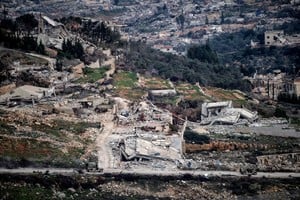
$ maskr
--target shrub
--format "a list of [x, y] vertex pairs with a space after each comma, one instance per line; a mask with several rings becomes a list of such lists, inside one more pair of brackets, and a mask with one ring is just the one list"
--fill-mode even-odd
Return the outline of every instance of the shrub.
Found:
[[187, 143], [204, 144], [206, 144], [210, 143], [210, 137], [209, 137], [205, 135], [201, 135], [194, 131], [190, 130], [186, 130], [184, 134], [184, 138]]

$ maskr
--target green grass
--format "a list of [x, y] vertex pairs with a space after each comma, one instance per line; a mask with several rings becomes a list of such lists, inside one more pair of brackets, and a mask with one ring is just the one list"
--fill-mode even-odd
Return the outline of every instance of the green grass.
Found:
[[236, 99], [232, 101], [234, 102], [233, 103], [234, 107], [239, 107], [243, 106], [247, 104], [247, 100], [243, 99]]
[[61, 120], [55, 120], [52, 126], [44, 125], [36, 125], [32, 126], [32, 129], [35, 131], [39, 131], [47, 133], [45, 134], [50, 134], [62, 138], [61, 131], [66, 131], [71, 132], [77, 135], [82, 133], [86, 131], [87, 128], [91, 127], [95, 128], [99, 128], [100, 126], [100, 124], [98, 123], [80, 122], [77, 123], [69, 121]]
[[105, 77], [105, 72], [107, 72], [110, 68], [107, 66], [103, 66], [105, 67], [97, 68], [85, 68], [83, 69], [84, 73], [85, 76], [77, 80], [78, 83], [94, 83], [99, 80]]
[[138, 77], [136, 73], [132, 72], [120, 72], [116, 74], [115, 73], [114, 79], [115, 93], [119, 96], [123, 98], [126, 98], [133, 101], [139, 100], [144, 94], [145, 96], [145, 90], [139, 87], [138, 87], [137, 83], [138, 81]]
[[292, 117], [294, 118], [291, 118], [291, 123], [295, 128], [300, 129], [300, 119], [296, 117]]
[[14, 158], [21, 158], [21, 157], [25, 158], [46, 159], [50, 155], [52, 160], [53, 159], [53, 155], [56, 155], [61, 156], [62, 154], [59, 149], [59, 148], [53, 146], [50, 142], [46, 141], [37, 141], [36, 139], [32, 139], [26, 138], [27, 139], [17, 138], [8, 138], [0, 136], [0, 140], [1, 144], [3, 144], [0, 149], [0, 156], [6, 156]]
[[122, 72], [118, 74], [117, 75], [115, 79], [115, 85], [118, 89], [125, 88], [132, 88], [136, 86], [136, 82], [138, 81], [138, 77], [137, 77], [136, 73], [130, 72]]
[[[85, 132], [89, 128], [98, 128], [102, 125], [100, 123], [82, 122], [75, 122], [58, 119], [51, 122], [50, 125], [41, 123], [31, 124], [25, 121], [21, 125], [17, 121], [17, 125], [25, 126], [29, 126], [33, 129], [31, 131], [18, 133], [21, 138], [0, 137], [0, 143], [2, 144], [0, 147], [0, 158], [7, 157], [11, 158], [13, 160], [18, 160], [23, 158], [39, 165], [46, 165], [64, 167], [78, 167], [79, 159], [85, 152], [86, 145], [90, 143], [89, 138], [81, 139], [80, 134]], [[6, 134], [13, 135], [15, 131], [15, 127], [9, 125], [4, 122], [0, 121], [0, 130], [2, 134]], [[71, 146], [68, 147], [64, 145], [72, 140], [83, 144], [83, 147]], [[49, 141], [39, 140], [40, 132], [44, 133], [49, 137]], [[67, 133], [73, 133], [72, 138], [68, 137]], [[63, 146], [66, 151], [68, 152], [62, 151]], [[20, 136], [26, 136], [23, 138]]]
[[212, 99], [204, 95], [196, 85], [186, 84], [188, 83], [181, 83], [183, 84], [176, 85], [176, 89], [180, 95], [181, 95], [185, 98], [183, 99], [192, 100], [197, 100], [201, 101], [210, 100]]
[[177, 101], [179, 97], [178, 96], [174, 96], [172, 97], [165, 97], [157, 98], [153, 101], [156, 103], [160, 103], [162, 104], [175, 106]]
[[149, 78], [145, 78], [145, 87], [148, 89], [171, 89], [172, 87], [169, 81], [158, 77], [153, 77]]
[[14, 133], [16, 129], [14, 126], [9, 125], [5, 122], [1, 120], [0, 121], [0, 133], [3, 134], [10, 134], [8, 135], [14, 134]]
[[15, 185], [11, 184], [10, 186], [5, 185], [5, 190], [4, 190], [0, 192], [1, 196], [5, 199], [24, 200], [30, 200], [49, 199], [53, 199], [53, 191], [49, 188], [45, 189], [47, 188], [38, 187], [31, 185]]
[[34, 139], [22, 138], [16, 139], [18, 138], [8, 138], [0, 136], [0, 143], [3, 144], [0, 148], [0, 159], [5, 160], [9, 163], [13, 161], [15, 167], [19, 167], [21, 159], [25, 160], [31, 164], [34, 163], [38, 166], [44, 166], [67, 167], [76, 167], [81, 164], [79, 159], [85, 152], [85, 147], [66, 147], [67, 152], [62, 152], [62, 145], [46, 141], [41, 141]]

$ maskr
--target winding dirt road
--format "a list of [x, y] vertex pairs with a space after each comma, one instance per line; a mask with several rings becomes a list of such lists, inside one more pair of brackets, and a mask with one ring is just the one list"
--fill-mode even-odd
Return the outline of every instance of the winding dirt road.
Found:
[[115, 125], [113, 120], [114, 116], [112, 112], [112, 111], [106, 113], [102, 122], [103, 126], [104, 126], [102, 130], [99, 134], [96, 140], [96, 144], [98, 152], [98, 168], [100, 168], [107, 169], [112, 167], [110, 163], [111, 163], [111, 159], [112, 151], [109, 145], [108, 137], [110, 136]]

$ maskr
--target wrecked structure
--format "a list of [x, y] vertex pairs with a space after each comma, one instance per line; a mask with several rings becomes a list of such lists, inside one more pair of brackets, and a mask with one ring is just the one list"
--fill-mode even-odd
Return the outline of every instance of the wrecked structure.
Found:
[[38, 34], [37, 39], [38, 37], [38, 42], [40, 42], [47, 46], [51, 46], [56, 48], [57, 49], [62, 49], [62, 44], [64, 39], [68, 38], [70, 35], [66, 29], [63, 24], [60, 23], [55, 21], [47, 16], [45, 16], [39, 15], [38, 20]]
[[176, 96], [177, 93], [175, 89], [162, 89], [158, 90], [150, 90], [148, 93], [148, 95], [149, 99], [153, 100], [157, 98], [166, 97], [171, 97]]
[[292, 77], [285, 75], [287, 74], [280, 71], [282, 70], [273, 70], [273, 73], [271, 73], [264, 75], [260, 74], [256, 74], [252, 77], [246, 77], [245, 79], [249, 80], [253, 87], [252, 92], [255, 94], [263, 96], [273, 100], [277, 100], [280, 95], [284, 95], [292, 97], [294, 95], [299, 98], [300, 94], [299, 77]]
[[257, 156], [256, 158], [257, 160], [258, 168], [263, 171], [271, 170], [272, 171], [282, 170], [289, 171], [299, 171], [300, 163], [300, 154], [298, 153], [288, 153], [284, 154], [279, 154], [269, 155]]
[[280, 30], [282, 31], [266, 31], [265, 34], [265, 45], [268, 45], [281, 46], [287, 43], [286, 39], [284, 37], [284, 31]]
[[15, 89], [10, 92], [0, 96], [0, 104], [7, 105], [16, 104], [22, 102], [29, 102], [33, 104], [36, 102], [40, 101], [41, 99], [49, 97], [56, 96], [54, 87], [50, 88], [37, 87], [35, 86], [29, 85], [25, 85]]
[[299, 34], [287, 35], [285, 34], [283, 30], [274, 30], [270, 31], [266, 31], [264, 35], [264, 39], [266, 47], [267, 46], [278, 46], [293, 45], [297, 45], [300, 43]]
[[175, 160], [181, 158], [181, 154], [180, 153], [182, 144], [181, 146], [180, 137], [176, 137], [154, 136], [148, 135], [148, 137], [130, 136], [124, 139], [123, 138], [119, 144], [120, 146], [120, 151], [123, 159], [127, 161], [130, 160], [148, 160], [152, 159], [171, 160], [169, 161]]
[[258, 119], [258, 115], [257, 112], [253, 112], [245, 108], [233, 108], [232, 103], [232, 101], [225, 101], [221, 102], [202, 103], [201, 120], [201, 124], [204, 125], [225, 124], [235, 124], [242, 121], [240, 120], [245, 118], [246, 122], [252, 122]]
[[117, 113], [117, 123], [123, 125], [129, 124], [133, 123], [135, 126], [137, 128], [145, 130], [150, 130], [156, 132], [168, 132], [169, 130], [169, 125], [172, 124], [173, 119], [172, 115], [169, 111], [160, 109], [155, 106], [150, 102], [141, 102], [132, 106], [131, 109], [127, 107], [117, 107], [118, 112]]
[[[182, 136], [183, 130], [173, 131], [169, 128], [173, 123], [173, 119], [172, 115], [169, 111], [160, 109], [154, 105], [149, 101], [145, 101], [137, 103], [128, 102], [127, 100], [121, 101], [121, 99], [116, 99], [116, 106], [115, 113], [117, 126], [114, 130], [114, 135], [118, 138], [118, 142], [115, 144], [119, 150], [119, 154], [115, 156], [122, 156], [118, 159], [122, 161], [143, 161], [150, 161], [155, 160], [161, 162], [169, 162], [173, 163], [177, 160], [182, 158], [182, 154], [184, 146]], [[165, 166], [165, 163], [160, 165]]]

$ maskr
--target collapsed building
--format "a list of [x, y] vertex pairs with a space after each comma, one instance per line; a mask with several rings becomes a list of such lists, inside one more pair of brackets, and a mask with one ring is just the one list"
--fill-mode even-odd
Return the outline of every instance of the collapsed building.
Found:
[[44, 45], [48, 46], [52, 46], [56, 48], [57, 49], [62, 49], [62, 44], [64, 39], [68, 38], [70, 35], [66, 29], [63, 24], [60, 23], [53, 20], [47, 16], [44, 16], [40, 15], [38, 19], [38, 41], [43, 43]]
[[158, 99], [164, 97], [172, 97], [177, 95], [177, 93], [175, 89], [162, 89], [158, 90], [150, 90], [148, 93], [148, 95], [149, 99], [153, 100]]
[[287, 35], [285, 34], [283, 30], [274, 30], [272, 31], [266, 31], [264, 35], [265, 43], [266, 46], [278, 46], [293, 45], [297, 45], [300, 43], [299, 34]]
[[127, 108], [121, 108], [117, 107], [117, 120], [118, 124], [123, 125], [129, 124], [130, 123], [134, 123], [135, 127], [146, 131], [147, 130], [157, 132], [168, 132], [169, 130], [169, 125], [172, 124], [173, 120], [172, 114], [168, 111], [166, 110], [162, 110], [153, 105], [151, 102], [147, 101], [148, 102], [141, 102], [135, 105], [134, 104], [130, 110], [127, 106]]
[[253, 112], [245, 108], [233, 108], [232, 103], [232, 101], [225, 101], [221, 102], [216, 102], [204, 103], [202, 104], [201, 119], [201, 124], [204, 125], [225, 124], [236, 124], [242, 121], [242, 119], [246, 120], [246, 122], [252, 122], [258, 119], [258, 115], [257, 112]]
[[182, 153], [184, 148], [182, 136], [183, 131], [172, 131], [169, 126], [173, 124], [173, 119], [172, 115], [169, 111], [160, 109], [158, 108], [149, 101], [145, 101], [136, 103], [130, 106], [121, 105], [121, 103], [117, 106], [116, 113], [117, 123], [118, 127], [116, 128], [114, 133], [119, 135], [120, 139], [118, 143], [118, 147], [120, 151], [121, 160], [126, 161], [133, 161], [150, 160], [154, 159], [157, 160], [170, 161], [174, 162], [182, 157]]
[[258, 74], [256, 74], [252, 77], [245, 77], [246, 80], [249, 80], [253, 87], [252, 93], [265, 97], [268, 97], [269, 99], [278, 100], [278, 97], [281, 95], [289, 96], [290, 97], [294, 96], [298, 98], [299, 98], [300, 94], [300, 90], [299, 77], [293, 77], [289, 76], [285, 73], [282, 73], [281, 70], [273, 70], [273, 73], [270, 73], [266, 75]]
[[48, 98], [54, 96], [56, 96], [54, 87], [50, 88], [37, 87], [35, 86], [29, 85], [25, 85], [15, 89], [10, 92], [0, 96], [0, 104], [5, 105], [14, 105], [20, 103], [20, 102], [27, 103], [29, 102], [33, 104], [39, 101], [44, 98]]
[[130, 136], [124, 139], [119, 143], [121, 155], [123, 159], [127, 161], [130, 160], [146, 160], [155, 159], [168, 160], [173, 161], [181, 158], [181, 151], [182, 145], [179, 137], [167, 137], [162, 135], [155, 137], [149, 135], [148, 137]]

